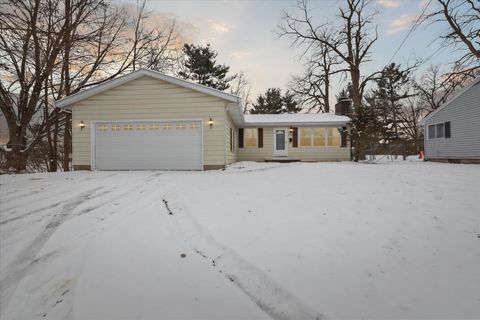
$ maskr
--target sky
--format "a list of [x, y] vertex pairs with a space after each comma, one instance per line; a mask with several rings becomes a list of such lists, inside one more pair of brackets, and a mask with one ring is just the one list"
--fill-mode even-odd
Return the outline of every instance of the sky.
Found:
[[[229, 65], [232, 73], [243, 71], [252, 86], [252, 96], [254, 97], [271, 87], [278, 87], [283, 90], [287, 89], [293, 75], [302, 73], [302, 63], [299, 49], [291, 47], [289, 38], [279, 38], [276, 32], [284, 11], [295, 13], [296, 1], [165, 1], [151, 0], [146, 4], [152, 12], [176, 19], [178, 29], [185, 41], [200, 44], [209, 43], [218, 53], [217, 61]], [[366, 65], [366, 72], [378, 70], [388, 63], [429, 0], [373, 0], [372, 9], [379, 10], [375, 20], [379, 35], [379, 39], [373, 47], [371, 62]], [[422, 67], [424, 69], [431, 64], [445, 65], [452, 61], [453, 49], [442, 47], [440, 42], [436, 40], [441, 33], [446, 30], [446, 25], [438, 24], [421, 25], [409, 36], [392, 61], [405, 65], [413, 64], [415, 57], [427, 58], [433, 55]], [[315, 21], [319, 23], [325, 22], [334, 23], [338, 21], [337, 12], [343, 1], [331, 0], [309, 1]], [[334, 93], [339, 91], [345, 84], [340, 79], [332, 84]], [[427, 8], [427, 12], [434, 9], [433, 1]]]

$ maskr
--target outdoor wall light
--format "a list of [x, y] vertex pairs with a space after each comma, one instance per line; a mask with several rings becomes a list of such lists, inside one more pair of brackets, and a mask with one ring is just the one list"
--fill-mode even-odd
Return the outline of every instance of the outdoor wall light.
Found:
[[85, 127], [86, 126], [85, 123], [82, 121], [84, 120], [80, 121], [79, 125], [81, 132]]
[[210, 129], [213, 127], [213, 123], [214, 123], [212, 118], [210, 118], [208, 122]]

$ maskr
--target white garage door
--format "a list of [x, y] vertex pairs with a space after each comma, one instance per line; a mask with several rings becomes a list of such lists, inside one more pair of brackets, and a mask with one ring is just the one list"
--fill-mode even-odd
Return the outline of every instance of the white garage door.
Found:
[[169, 170], [202, 170], [202, 128], [201, 121], [143, 121], [129, 122], [96, 122], [95, 127], [95, 140], [94, 145], [95, 169], [102, 170], [148, 170], [152, 169]]

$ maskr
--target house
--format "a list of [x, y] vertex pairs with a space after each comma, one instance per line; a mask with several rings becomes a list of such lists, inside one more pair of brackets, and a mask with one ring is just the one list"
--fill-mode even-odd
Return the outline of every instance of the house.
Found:
[[244, 115], [237, 96], [150, 70], [140, 69], [127, 75], [110, 80], [92, 88], [67, 97], [56, 102], [57, 107], [72, 112], [72, 123], [73, 165], [75, 170], [141, 170], [145, 169], [188, 170], [218, 169], [237, 161], [327, 161], [350, 160], [349, 144], [345, 130], [350, 119], [345, 115], [320, 114]]
[[457, 95], [449, 101], [428, 115], [423, 121], [425, 135], [424, 140], [424, 146], [425, 160], [449, 162], [480, 163], [480, 78], [477, 78]]

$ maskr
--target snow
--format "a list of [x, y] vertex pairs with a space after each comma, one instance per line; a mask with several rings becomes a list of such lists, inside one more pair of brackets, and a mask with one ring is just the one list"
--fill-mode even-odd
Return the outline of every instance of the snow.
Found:
[[295, 114], [249, 114], [245, 115], [245, 123], [248, 125], [271, 124], [287, 124], [285, 125], [294, 124], [325, 124], [344, 125], [350, 121], [350, 117], [337, 115], [333, 113], [326, 113], [304, 114], [297, 113]]
[[236, 163], [225, 170], [200, 172], [88, 172], [5, 175], [0, 177], [0, 319], [258, 319], [387, 318], [480, 318], [480, 264], [479, 167], [475, 165], [459, 165], [417, 162], [413, 158], [408, 161], [390, 161], [372, 165], [364, 163]]

